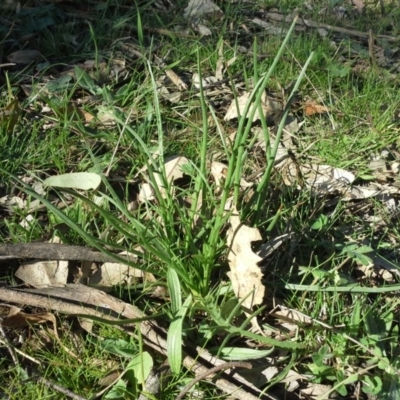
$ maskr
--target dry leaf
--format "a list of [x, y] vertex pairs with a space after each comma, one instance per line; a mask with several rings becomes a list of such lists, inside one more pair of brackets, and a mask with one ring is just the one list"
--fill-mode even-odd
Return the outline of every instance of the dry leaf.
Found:
[[140, 186], [140, 190], [138, 196], [138, 202], [140, 203], [144, 203], [146, 202], [155, 200], [155, 198], [154, 191], [149, 183], [144, 183]]
[[[16, 328], [20, 327], [24, 327], [36, 324], [41, 324], [47, 322], [52, 322], [54, 327], [56, 326], [56, 323], [54, 315], [50, 313], [46, 313], [28, 314], [23, 312], [19, 310], [17, 313], [14, 309], [12, 312], [2, 319], [1, 325], [5, 327]], [[11, 307], [9, 308], [18, 309], [17, 307]], [[3, 309], [5, 305], [1, 305]]]
[[212, 32], [209, 28], [202, 24], [194, 23], [192, 23], [191, 26], [192, 28], [203, 36], [209, 36], [213, 33]]
[[258, 230], [241, 224], [239, 216], [236, 210], [229, 220], [231, 226], [228, 231], [227, 238], [229, 249], [228, 259], [230, 268], [229, 274], [234, 292], [239, 299], [245, 299], [243, 305], [250, 310], [254, 306], [262, 303], [265, 292], [265, 287], [261, 284], [262, 273], [258, 263], [263, 259], [252, 251], [252, 242], [259, 241], [262, 239]]
[[254, 18], [251, 22], [263, 28], [266, 34], [271, 35], [286, 35], [287, 31], [287, 29], [283, 28], [281, 24], [277, 26], [268, 22], [265, 21], [258, 18]]
[[301, 393], [312, 398], [320, 398], [321, 396], [325, 396], [332, 388], [332, 386], [328, 385], [319, 384], [313, 383], [309, 383], [306, 389], [301, 389]]
[[[189, 164], [189, 160], [186, 157], [175, 155], [165, 159], [165, 165], [164, 163], [166, 179], [169, 184], [173, 184], [174, 181], [183, 177], [184, 175], [182, 168], [183, 165]], [[163, 197], [167, 197], [164, 180], [161, 175], [155, 172], [154, 176]]]
[[327, 107], [323, 106], [312, 100], [309, 100], [305, 102], [303, 106], [304, 107], [304, 111], [307, 116], [311, 116], [317, 114], [322, 114], [327, 113], [330, 111]]
[[12, 133], [14, 128], [18, 121], [22, 113], [22, 110], [19, 104], [18, 99], [15, 99], [9, 103], [6, 107], [0, 110], [0, 125], [4, 127], [7, 133]]
[[210, 15], [214, 18], [222, 18], [223, 14], [222, 10], [213, 2], [210, 0], [190, 0], [188, 5], [184, 11], [184, 17], [188, 19], [189, 18], [198, 18], [206, 15]]
[[335, 168], [328, 165], [321, 165], [310, 164], [306, 165], [301, 165], [300, 168], [304, 180], [308, 187], [322, 194], [327, 194], [336, 192], [343, 193], [349, 190], [351, 185], [355, 179], [355, 175], [350, 172], [340, 168]]
[[167, 69], [165, 72], [168, 77], [177, 87], [180, 91], [185, 90], [189, 89], [188, 88], [187, 84], [172, 70]]
[[7, 56], [7, 60], [10, 62], [18, 64], [29, 64], [33, 62], [38, 61], [42, 59], [42, 56], [40, 52], [36, 50], [31, 50], [27, 49], [25, 50], [21, 50], [11, 53]]
[[363, 0], [352, 0], [352, 2], [356, 7], [359, 14], [362, 15], [363, 13], [364, 8], [364, 4]]
[[171, 183], [176, 180], [182, 178], [184, 175], [182, 168], [183, 165], [189, 164], [189, 160], [186, 157], [175, 155], [165, 159], [165, 169], [166, 177], [169, 183]]
[[[201, 82], [202, 87], [205, 88], [218, 82], [218, 80], [216, 77], [210, 76], [208, 77], [202, 77]], [[197, 72], [195, 73], [194, 73], [192, 77], [192, 81], [195, 87], [198, 89], [200, 88], [200, 76]]]
[[27, 262], [22, 264], [14, 274], [23, 281], [35, 287], [66, 285], [69, 270], [68, 267], [68, 261], [47, 261]]
[[[89, 277], [88, 284], [90, 286], [96, 286], [104, 290], [113, 286], [123, 283], [131, 283], [132, 278], [143, 278], [144, 273], [142, 271], [124, 264], [116, 262], [107, 262], [102, 264], [93, 275]], [[135, 255], [125, 251], [118, 254], [124, 256], [130, 256], [132, 260], [138, 259]]]
[[[227, 121], [237, 118], [243, 115], [246, 106], [249, 101], [251, 93], [250, 92], [246, 92], [237, 98], [237, 103], [235, 98], [231, 103], [224, 117], [224, 120]], [[265, 93], [262, 94], [260, 102], [265, 119], [266, 118], [271, 115], [282, 109], [282, 106], [277, 102], [267, 97]], [[252, 121], [254, 122], [260, 119], [259, 109], [257, 108]], [[250, 114], [252, 107], [255, 107], [254, 102], [249, 109]]]
[[0, 304], [0, 319], [3, 320], [4, 318], [8, 318], [17, 315], [21, 310], [21, 308], [14, 306], [6, 304]]

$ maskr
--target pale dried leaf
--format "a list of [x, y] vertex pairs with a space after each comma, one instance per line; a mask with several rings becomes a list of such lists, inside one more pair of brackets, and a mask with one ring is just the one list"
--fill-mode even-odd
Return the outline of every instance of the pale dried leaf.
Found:
[[313, 323], [313, 319], [308, 316], [296, 310], [287, 308], [283, 306], [280, 306], [279, 309], [272, 313], [272, 314], [275, 318], [280, 319], [284, 321], [293, 323], [298, 324], [304, 324], [308, 325]]
[[91, 334], [93, 330], [94, 321], [90, 319], [84, 318], [78, 318], [78, 320], [79, 324], [84, 331]]
[[284, 243], [289, 240], [293, 236], [292, 233], [287, 233], [280, 236], [275, 237], [271, 239], [265, 243], [260, 246], [257, 252], [258, 255], [264, 259], [269, 256], [274, 252]]
[[[209, 86], [218, 82], [218, 79], [216, 77], [210, 76], [208, 77], [202, 77], [201, 82], [203, 88], [207, 88]], [[192, 77], [192, 81], [195, 87], [198, 89], [200, 88], [200, 76], [198, 73], [194, 73]]]
[[4, 206], [11, 210], [19, 210], [17, 209], [23, 210], [25, 209], [27, 205], [27, 201], [18, 196], [11, 196], [11, 197], [7, 195], [1, 198], [0, 199], [0, 205]]
[[325, 106], [317, 103], [316, 101], [312, 100], [308, 100], [303, 104], [304, 111], [307, 116], [311, 116], [317, 114], [321, 114], [328, 113], [330, 110]]
[[154, 192], [150, 184], [148, 183], [143, 183], [140, 188], [139, 194], [138, 195], [138, 199], [139, 203], [144, 203], [149, 201], [153, 201], [155, 199]]
[[[313, 383], [309, 383], [307, 387], [308, 388], [301, 389], [301, 392], [305, 395], [309, 396], [312, 398], [317, 398], [323, 396], [329, 392], [332, 388], [332, 386], [330, 385], [326, 385]], [[332, 398], [334, 397], [330, 397], [328, 398]]]
[[217, 189], [218, 188], [222, 188], [227, 175], [228, 167], [226, 164], [217, 161], [213, 161], [211, 164], [211, 169], [210, 171], [215, 181]]
[[180, 91], [185, 90], [189, 89], [188, 88], [187, 84], [172, 70], [166, 69], [165, 72], [168, 77], [177, 87]]
[[223, 50], [224, 46], [224, 41], [221, 41], [220, 48], [219, 46], [218, 53], [218, 59], [216, 64], [215, 77], [217, 80], [221, 80], [223, 79], [224, 63], [224, 54]]
[[3, 319], [7, 317], [11, 317], [18, 314], [21, 310], [21, 308], [16, 306], [5, 304], [0, 304], [0, 318]]
[[[224, 120], [227, 121], [237, 118], [243, 115], [246, 106], [249, 101], [251, 93], [249, 92], [244, 92], [241, 96], [237, 98], [237, 103], [235, 98], [231, 103], [224, 117]], [[267, 97], [265, 93], [261, 96], [260, 102], [263, 113], [265, 118], [273, 114], [282, 109], [281, 105], [268, 97]], [[252, 122], [254, 122], [260, 119], [259, 111], [257, 106]], [[250, 114], [252, 108], [256, 105], [253, 103], [248, 110]]]
[[[89, 277], [88, 285], [93, 286], [100, 287], [104, 290], [113, 286], [123, 283], [131, 283], [133, 278], [143, 278], [143, 271], [137, 269], [121, 263], [115, 262], [107, 262], [102, 264], [93, 275]], [[136, 256], [125, 251], [118, 254], [124, 256], [131, 256], [132, 260], [138, 259]]]
[[184, 10], [184, 17], [188, 19], [189, 18], [198, 18], [205, 15], [210, 14], [214, 16], [218, 16], [222, 17], [223, 13], [221, 9], [213, 2], [210, 0], [190, 0], [187, 7]]
[[33, 215], [31, 214], [29, 214], [19, 222], [19, 225], [26, 229], [30, 229], [32, 224], [35, 222], [35, 219]]
[[364, 8], [364, 4], [363, 0], [352, 0], [352, 2], [356, 7], [359, 14], [362, 15], [363, 13]]
[[289, 371], [285, 378], [284, 378], [279, 382], [285, 383], [289, 383], [294, 381], [303, 380], [308, 380], [309, 378], [309, 376], [302, 374], [300, 374], [293, 370], [289, 370]]
[[[214, 160], [211, 164], [211, 174], [216, 182], [216, 186], [219, 190], [223, 187], [223, 183], [226, 178], [228, 169], [227, 165], [221, 162], [215, 161]], [[248, 182], [243, 178], [241, 178], [240, 183], [241, 188], [246, 188], [251, 187], [255, 184], [252, 182]]]
[[[164, 164], [166, 179], [169, 184], [173, 184], [174, 181], [183, 177], [184, 175], [182, 170], [182, 166], [189, 164], [189, 160], [185, 157], [177, 155], [175, 155], [165, 159], [165, 164]], [[155, 172], [154, 177], [156, 182], [162, 196], [165, 197], [167, 196], [164, 179], [163, 179], [161, 174]], [[141, 198], [140, 193], [138, 198]]]
[[267, 381], [271, 381], [272, 378], [276, 376], [279, 372], [279, 370], [277, 367], [273, 366], [269, 366], [264, 370], [262, 371], [262, 375], [264, 375], [267, 379]]
[[68, 261], [58, 261], [55, 260], [51, 261], [25, 262], [19, 267], [15, 274], [17, 277], [26, 283], [35, 287], [66, 285], [67, 281], [69, 269], [68, 268]]
[[350, 172], [340, 168], [335, 168], [328, 165], [321, 165], [309, 164], [307, 165], [301, 165], [300, 168], [304, 180], [308, 187], [314, 190], [321, 194], [336, 193], [334, 192], [344, 193], [350, 189], [350, 186], [355, 179], [355, 175]]
[[199, 33], [203, 36], [210, 36], [212, 33], [212, 31], [206, 26], [202, 24], [194, 23], [191, 24], [191, 25], [193, 29]]
[[[279, 142], [276, 156], [274, 162], [275, 167], [279, 169], [283, 168], [286, 164], [284, 162], [289, 156], [288, 149]], [[267, 147], [265, 140], [265, 136], [262, 128], [254, 128], [253, 130], [254, 134], [258, 139], [255, 145], [265, 152]], [[270, 147], [274, 149], [275, 143], [273, 138], [269, 136], [270, 143]]]
[[284, 29], [281, 25], [274, 25], [266, 21], [262, 20], [258, 18], [254, 18], [251, 22], [261, 27], [265, 30], [265, 33], [267, 33], [271, 35], [286, 35], [288, 29]]
[[368, 198], [373, 197], [379, 194], [380, 192], [381, 191], [377, 188], [368, 186], [353, 186], [350, 190], [346, 192], [344, 197], [343, 200], [365, 199]]
[[258, 241], [262, 240], [260, 232], [256, 229], [241, 224], [239, 215], [236, 210], [230, 218], [230, 227], [227, 234], [227, 243], [229, 247], [228, 259], [230, 268], [230, 277], [233, 289], [236, 295], [239, 299], [245, 299], [242, 304], [250, 310], [254, 306], [262, 303], [265, 292], [265, 287], [261, 284], [262, 273], [258, 263], [263, 259], [252, 251], [252, 242]]

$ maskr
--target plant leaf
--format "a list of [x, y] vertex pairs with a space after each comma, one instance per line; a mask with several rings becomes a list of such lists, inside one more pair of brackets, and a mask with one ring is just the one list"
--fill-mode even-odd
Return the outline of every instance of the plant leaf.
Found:
[[96, 189], [100, 186], [101, 180], [101, 176], [95, 173], [79, 172], [75, 173], [64, 174], [53, 176], [48, 178], [43, 182], [44, 186], [50, 187], [67, 188], [83, 190], [87, 190]]
[[153, 360], [148, 352], [144, 352], [138, 355], [131, 360], [128, 365], [126, 371], [130, 370], [134, 372], [134, 376], [139, 384], [145, 384], [146, 380], [150, 373], [151, 369], [153, 366]]
[[180, 372], [182, 360], [182, 334], [183, 320], [192, 301], [192, 295], [189, 295], [185, 302], [175, 316], [169, 327], [167, 338], [167, 350], [168, 358], [171, 369], [174, 374], [178, 374]]

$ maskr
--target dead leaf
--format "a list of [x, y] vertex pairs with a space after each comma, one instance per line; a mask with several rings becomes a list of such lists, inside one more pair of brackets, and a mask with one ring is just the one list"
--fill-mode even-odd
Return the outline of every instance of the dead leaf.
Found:
[[[218, 81], [218, 79], [217, 78], [212, 76], [206, 77], [202, 76], [201, 81], [201, 85], [203, 88], [207, 88], [209, 86], [217, 83]], [[200, 88], [200, 76], [198, 72], [194, 73], [192, 77], [192, 81], [195, 87], [198, 89]]]
[[191, 18], [192, 19], [198, 18], [204, 16], [210, 16], [213, 18], [222, 18], [223, 14], [222, 10], [213, 2], [210, 0], [190, 0], [187, 7], [184, 10], [184, 17], [187, 19]]
[[[1, 325], [5, 327], [13, 328], [24, 327], [36, 324], [41, 324], [47, 322], [52, 322], [55, 327], [56, 323], [54, 315], [50, 313], [46, 313], [28, 314], [23, 312], [17, 307], [12, 306], [8, 306], [11, 309], [8, 315], [2, 319]], [[1, 307], [3, 310], [7, 305], [2, 304]]]
[[364, 4], [363, 0], [352, 0], [352, 2], [356, 7], [359, 14], [362, 15], [363, 13], [364, 8]]
[[355, 175], [350, 172], [340, 168], [335, 168], [328, 165], [321, 165], [309, 164], [307, 165], [301, 165], [300, 168], [304, 181], [308, 187], [316, 191], [320, 194], [328, 194], [337, 192], [343, 194], [350, 190], [350, 185], [355, 181]]
[[[223, 182], [224, 182], [227, 175], [228, 170], [228, 166], [225, 164], [217, 161], [213, 161], [211, 164], [211, 173], [216, 183], [216, 187], [220, 190], [223, 186]], [[244, 178], [241, 178], [240, 183], [240, 187], [242, 188], [246, 188], [250, 187], [254, 185], [255, 184], [251, 182], [247, 182]]]
[[[241, 96], [237, 98], [237, 101], [234, 99], [231, 103], [224, 117], [224, 120], [227, 121], [243, 116], [246, 106], [249, 103], [251, 94], [250, 92], [244, 92]], [[278, 111], [282, 110], [281, 104], [273, 100], [264, 93], [262, 94], [260, 103], [265, 118], [272, 115]], [[257, 108], [253, 117], [253, 122], [254, 122], [260, 119], [259, 109]], [[254, 102], [249, 109], [250, 114], [252, 107], [254, 107]]]
[[17, 315], [21, 310], [21, 308], [14, 306], [6, 304], [0, 304], [0, 317], [3, 321], [4, 318], [8, 318]]
[[273, 35], [286, 35], [287, 33], [287, 29], [283, 28], [282, 25], [278, 25], [278, 26], [265, 21], [258, 18], [254, 18], [251, 22], [263, 28], [266, 34]]
[[[182, 178], [184, 175], [182, 168], [184, 165], [189, 164], [189, 160], [185, 157], [177, 155], [175, 155], [165, 159], [165, 165], [164, 163], [165, 172], [165, 176], [168, 184], [172, 185], [176, 180]], [[139, 201], [146, 199], [148, 200], [154, 198], [154, 189], [149, 183], [149, 186], [142, 185], [138, 198]], [[161, 194], [165, 198], [167, 195], [165, 186], [165, 182], [161, 174], [157, 173], [154, 173], [154, 177]]]
[[263, 300], [265, 292], [265, 288], [261, 282], [262, 277], [262, 273], [258, 263], [263, 259], [252, 251], [252, 242], [258, 241], [262, 240], [260, 232], [257, 229], [246, 226], [241, 223], [238, 213], [235, 209], [234, 214], [229, 218], [230, 226], [227, 235], [227, 241], [229, 248], [228, 258], [230, 269], [229, 275], [231, 280], [233, 289], [236, 295], [240, 299], [244, 299], [243, 305], [250, 310], [255, 305], [261, 304]]
[[65, 285], [67, 283], [68, 273], [68, 261], [55, 261], [48, 261], [26, 262], [21, 265], [16, 272], [15, 275], [24, 282], [36, 287]]
[[321, 105], [316, 102], [312, 100], [308, 100], [303, 104], [304, 111], [307, 116], [311, 116], [317, 114], [324, 114], [330, 112], [329, 108], [325, 106]]
[[19, 104], [18, 99], [15, 99], [9, 103], [6, 107], [0, 110], [0, 125], [4, 127], [5, 131], [8, 133], [12, 133], [22, 113], [22, 110]]
[[155, 200], [155, 195], [154, 191], [152, 187], [149, 183], [144, 183], [140, 186], [140, 190], [138, 196], [138, 201], [139, 203], [143, 203]]
[[203, 36], [210, 36], [212, 33], [212, 31], [206, 26], [202, 24], [194, 23], [192, 23], [191, 26], [192, 28]]
[[165, 72], [168, 77], [175, 85], [180, 91], [185, 90], [189, 89], [188, 88], [187, 84], [172, 70], [167, 69]]
[[7, 56], [7, 60], [10, 62], [18, 64], [29, 64], [33, 62], [39, 61], [43, 58], [40, 52], [36, 50], [32, 50], [26, 49], [25, 50], [21, 50], [11, 53]]
[[332, 387], [333, 386], [320, 384], [313, 383], [309, 383], [307, 387], [308, 388], [301, 389], [301, 393], [302, 393], [307, 396], [310, 396], [310, 398], [319, 398], [326, 395], [327, 393], [331, 391]]
[[[133, 278], [143, 278], [144, 272], [135, 268], [128, 266], [128, 265], [116, 262], [106, 262], [99, 267], [91, 277], [90, 275], [88, 282], [89, 286], [95, 286], [104, 290], [113, 286], [124, 283], [131, 283]], [[118, 254], [124, 256], [128, 256], [134, 260], [138, 258], [134, 255], [125, 251]]]

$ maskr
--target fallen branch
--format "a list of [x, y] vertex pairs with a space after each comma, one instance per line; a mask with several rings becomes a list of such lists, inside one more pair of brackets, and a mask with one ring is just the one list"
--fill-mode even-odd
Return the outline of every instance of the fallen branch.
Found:
[[[35, 242], [33, 243], [11, 244], [0, 244], [0, 258], [17, 258], [21, 259], [28, 258], [52, 260], [74, 260], [100, 262], [116, 262], [116, 258], [113, 257], [98, 251], [94, 251], [87, 247], [52, 243]], [[127, 257], [119, 255], [116, 255], [117, 258], [129, 261]]]
[[[331, 25], [320, 23], [314, 21], [301, 18], [298, 18], [296, 25], [301, 25], [306, 27], [317, 28], [322, 28], [327, 30], [346, 34], [347, 35], [368, 39], [370, 34], [367, 32], [363, 32]], [[294, 16], [289, 15], [285, 17], [284, 15], [277, 13], [270, 12], [266, 14], [266, 19], [273, 21], [284, 22], [290, 24], [294, 21]], [[376, 39], [385, 40], [389, 42], [399, 42], [400, 38], [384, 35], [376, 35]]]
[[[122, 321], [126, 319], [140, 319], [140, 322], [128, 322], [122, 327], [129, 333], [133, 335], [138, 324], [145, 344], [163, 355], [167, 356], [166, 332], [153, 321], [143, 320], [146, 316], [136, 306], [124, 302], [96, 289], [82, 285], [71, 284], [64, 287], [53, 287], [37, 289], [20, 289], [0, 288], [0, 300], [18, 304], [34, 306], [53, 310], [70, 315], [76, 315], [83, 314], [112, 321]], [[215, 384], [221, 391], [231, 394], [239, 400], [276, 399], [275, 397], [265, 394], [238, 374], [231, 376], [224, 374], [216, 379]], [[208, 376], [216, 364], [225, 364], [223, 360], [213, 357], [205, 350], [199, 352], [185, 345], [184, 350], [186, 354], [183, 361], [183, 365], [197, 376]]]

